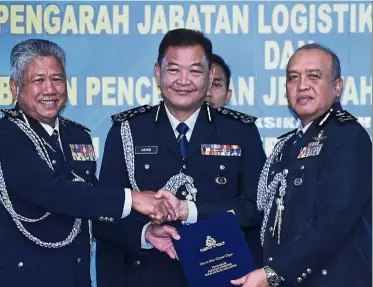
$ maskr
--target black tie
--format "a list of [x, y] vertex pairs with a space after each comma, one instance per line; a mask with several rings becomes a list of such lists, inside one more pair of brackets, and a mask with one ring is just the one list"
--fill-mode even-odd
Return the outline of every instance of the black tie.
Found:
[[179, 133], [177, 140], [179, 143], [180, 147], [180, 151], [183, 159], [185, 158], [187, 154], [188, 142], [187, 137], [186, 139], [186, 134], [189, 129], [189, 127], [184, 123], [180, 123], [176, 128]]
[[293, 146], [295, 146], [300, 140], [303, 136], [304, 134], [302, 130], [298, 130], [295, 135], [293, 139]]
[[57, 130], [55, 128], [52, 133], [51, 138], [55, 146], [56, 150], [56, 151], [61, 158], [64, 159], [64, 157], [59, 140], [59, 134]]

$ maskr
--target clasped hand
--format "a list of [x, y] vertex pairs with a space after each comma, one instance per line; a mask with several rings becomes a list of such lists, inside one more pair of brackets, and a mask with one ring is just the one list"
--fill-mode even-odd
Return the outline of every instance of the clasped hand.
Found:
[[132, 207], [136, 210], [142, 214], [147, 216], [151, 219], [153, 223], [157, 224], [161, 224], [167, 221], [186, 220], [188, 216], [188, 206], [186, 201], [180, 200], [170, 192], [162, 190], [156, 192], [150, 191], [132, 192]]

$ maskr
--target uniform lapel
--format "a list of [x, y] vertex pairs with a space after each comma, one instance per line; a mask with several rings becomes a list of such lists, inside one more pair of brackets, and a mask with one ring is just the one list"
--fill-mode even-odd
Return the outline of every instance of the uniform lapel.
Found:
[[55, 158], [59, 161], [58, 162], [62, 163], [66, 160], [62, 157], [61, 159], [62, 154], [61, 153], [57, 151], [58, 146], [52, 141], [51, 137], [41, 124], [36, 120], [26, 115], [25, 115], [28, 121], [30, 126], [41, 139], [44, 145], [50, 156]]
[[59, 128], [61, 140], [63, 151], [66, 161], [67, 162], [69, 163], [73, 162], [72, 154], [70, 146], [70, 144], [72, 144], [69, 139], [73, 138], [68, 134], [68, 128], [65, 124], [60, 118], [59, 120]]
[[213, 133], [215, 129], [215, 127], [213, 123], [209, 121], [206, 104], [202, 105], [202, 106], [195, 125], [192, 133], [188, 147], [188, 151], [186, 159], [192, 157], [195, 153], [201, 149], [201, 144], [205, 142], [207, 142], [207, 140]]
[[152, 110], [153, 116], [153, 118], [156, 119], [154, 123], [154, 129], [155, 135], [160, 139], [158, 140], [162, 141], [168, 150], [177, 157], [179, 158], [181, 157], [180, 153], [180, 149], [178, 144], [173, 130], [167, 115], [164, 105], [164, 103], [161, 103], [159, 107], [159, 113], [157, 110], [158, 108], [153, 111]]

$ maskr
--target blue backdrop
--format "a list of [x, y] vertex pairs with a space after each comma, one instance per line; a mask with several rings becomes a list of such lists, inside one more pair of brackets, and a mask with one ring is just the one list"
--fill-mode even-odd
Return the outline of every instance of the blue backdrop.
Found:
[[270, 152], [278, 136], [296, 127], [298, 123], [288, 110], [285, 91], [285, 68], [288, 59], [297, 47], [308, 42], [318, 42], [331, 48], [340, 57], [344, 82], [342, 105], [356, 116], [371, 136], [372, 74], [372, 4], [368, 1], [297, 1], [114, 1], [64, 2], [0, 1], [0, 108], [7, 108], [13, 105], [8, 85], [10, 51], [17, 42], [30, 38], [44, 38], [57, 42], [67, 53], [67, 68], [69, 87], [69, 103], [63, 114], [91, 128], [99, 165], [100, 165], [105, 138], [111, 124], [110, 115], [143, 104], [157, 104], [160, 98], [159, 92], [153, 80], [153, 65], [156, 60], [158, 46], [162, 37], [169, 29], [184, 27], [202, 30], [213, 42], [214, 52], [220, 54], [232, 69], [231, 87], [233, 91], [232, 100], [228, 107], [259, 117], [257, 123], [266, 152]]

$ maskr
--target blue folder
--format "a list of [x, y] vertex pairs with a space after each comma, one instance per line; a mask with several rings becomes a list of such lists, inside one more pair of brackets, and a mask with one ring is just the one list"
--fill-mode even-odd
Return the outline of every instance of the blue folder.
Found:
[[184, 272], [190, 287], [226, 287], [231, 286], [230, 280], [239, 278], [256, 269], [250, 251], [235, 215], [229, 211], [200, 221], [195, 224], [184, 226], [177, 229], [182, 239], [174, 241], [174, 245]]

